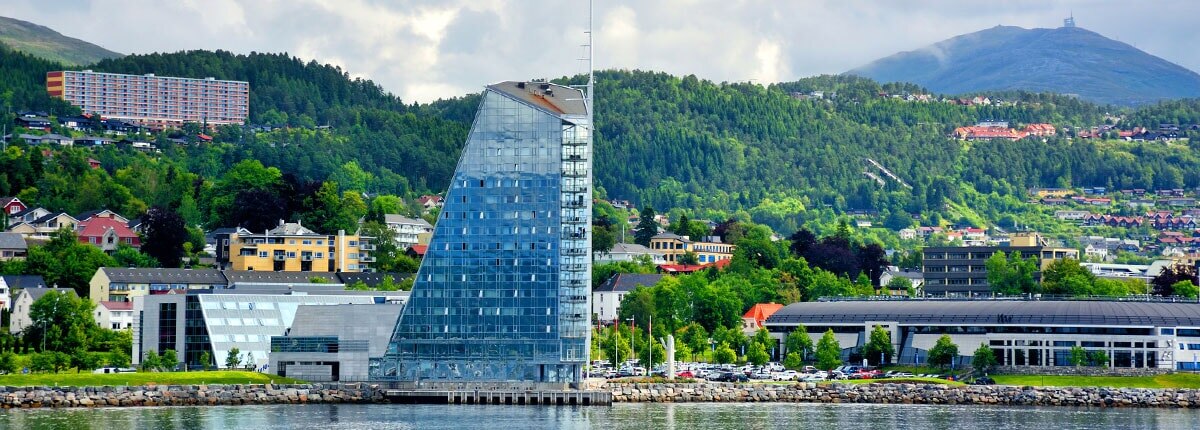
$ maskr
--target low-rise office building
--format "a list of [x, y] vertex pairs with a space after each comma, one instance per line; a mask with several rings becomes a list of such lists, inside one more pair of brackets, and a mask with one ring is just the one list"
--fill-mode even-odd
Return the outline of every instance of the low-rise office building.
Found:
[[292, 325], [300, 306], [403, 303], [407, 300], [408, 292], [346, 291], [342, 284], [320, 283], [273, 283], [266, 279], [258, 279], [265, 282], [231, 282], [229, 286], [207, 290], [185, 290], [164, 294], [139, 296], [134, 299], [133, 364], [139, 364], [147, 351], [163, 352], [171, 348], [189, 368], [198, 368], [206, 364], [225, 369], [226, 359], [235, 347], [243, 365], [264, 370], [269, 361], [271, 337], [284, 335]]
[[928, 361], [928, 352], [942, 335], [948, 335], [959, 348], [960, 362], [966, 362], [981, 343], [992, 349], [1001, 366], [1068, 366], [1071, 347], [1079, 346], [1088, 351], [1104, 351], [1110, 359], [1108, 366], [1116, 368], [1152, 368], [1197, 370], [1196, 362], [1200, 360], [1200, 304], [1194, 302], [1116, 301], [962, 300], [910, 300], [808, 302], [789, 304], [768, 318], [765, 325], [779, 342], [802, 323], [814, 341], [831, 329], [843, 349], [843, 358], [849, 357], [864, 347], [874, 326], [882, 327], [889, 332], [897, 355], [893, 361], [903, 364], [922, 364]]
[[[923, 249], [923, 260], [924, 290], [927, 295], [956, 295], [987, 294], [992, 292], [987, 277], [986, 260], [998, 252], [1010, 253], [1018, 252], [1025, 258], [1032, 257], [1038, 260], [1038, 268], [1044, 268], [1053, 260], [1068, 258], [1079, 260], [1079, 253], [1078, 249], [1047, 246], [1038, 235], [1013, 235], [1009, 246], [969, 246], [947, 247], [927, 247]], [[1040, 270], [1034, 274], [1036, 280], [1040, 280]]]
[[[297, 308], [296, 316], [291, 327], [284, 335], [271, 337], [269, 372], [277, 375], [311, 381], [362, 381], [368, 378], [370, 357], [382, 356], [385, 352], [395, 324], [403, 308], [400, 304], [350, 304], [326, 306], [301, 306]], [[372, 322], [365, 325], [362, 321]]]

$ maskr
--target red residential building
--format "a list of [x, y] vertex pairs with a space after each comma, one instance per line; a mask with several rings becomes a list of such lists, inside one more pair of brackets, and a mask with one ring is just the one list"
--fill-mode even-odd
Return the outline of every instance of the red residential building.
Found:
[[27, 209], [27, 206], [16, 197], [0, 197], [0, 209], [2, 209], [5, 214], [12, 215], [23, 211]]
[[107, 217], [94, 217], [80, 221], [77, 227], [78, 237], [80, 242], [91, 244], [107, 252], [116, 251], [119, 244], [125, 244], [138, 249], [141, 245], [139, 236], [128, 227], [125, 221]]

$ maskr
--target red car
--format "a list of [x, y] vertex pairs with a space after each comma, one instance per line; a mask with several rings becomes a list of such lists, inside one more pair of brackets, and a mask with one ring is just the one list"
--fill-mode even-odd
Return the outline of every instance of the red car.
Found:
[[678, 372], [676, 376], [682, 378], [694, 378], [695, 376], [693, 372], [689, 370], [683, 370], [685, 371]]

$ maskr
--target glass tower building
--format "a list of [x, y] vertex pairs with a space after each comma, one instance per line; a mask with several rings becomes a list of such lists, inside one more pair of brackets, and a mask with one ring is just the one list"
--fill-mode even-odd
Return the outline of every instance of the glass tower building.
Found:
[[385, 356], [371, 360], [372, 377], [384, 380], [578, 382], [589, 355], [590, 318], [591, 124], [582, 90], [541, 82], [503, 82], [486, 88], [413, 288], [409, 302], [400, 317]]

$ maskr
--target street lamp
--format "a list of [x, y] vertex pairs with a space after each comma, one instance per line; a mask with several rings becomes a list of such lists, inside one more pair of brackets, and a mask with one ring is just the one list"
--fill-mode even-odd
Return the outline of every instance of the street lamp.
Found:
[[[636, 334], [636, 317], [630, 317], [625, 320], [630, 322], [631, 334], [630, 339], [631, 355], [631, 359], [637, 356], [635, 347], [634, 338]], [[633, 370], [631, 367], [631, 371]]]

